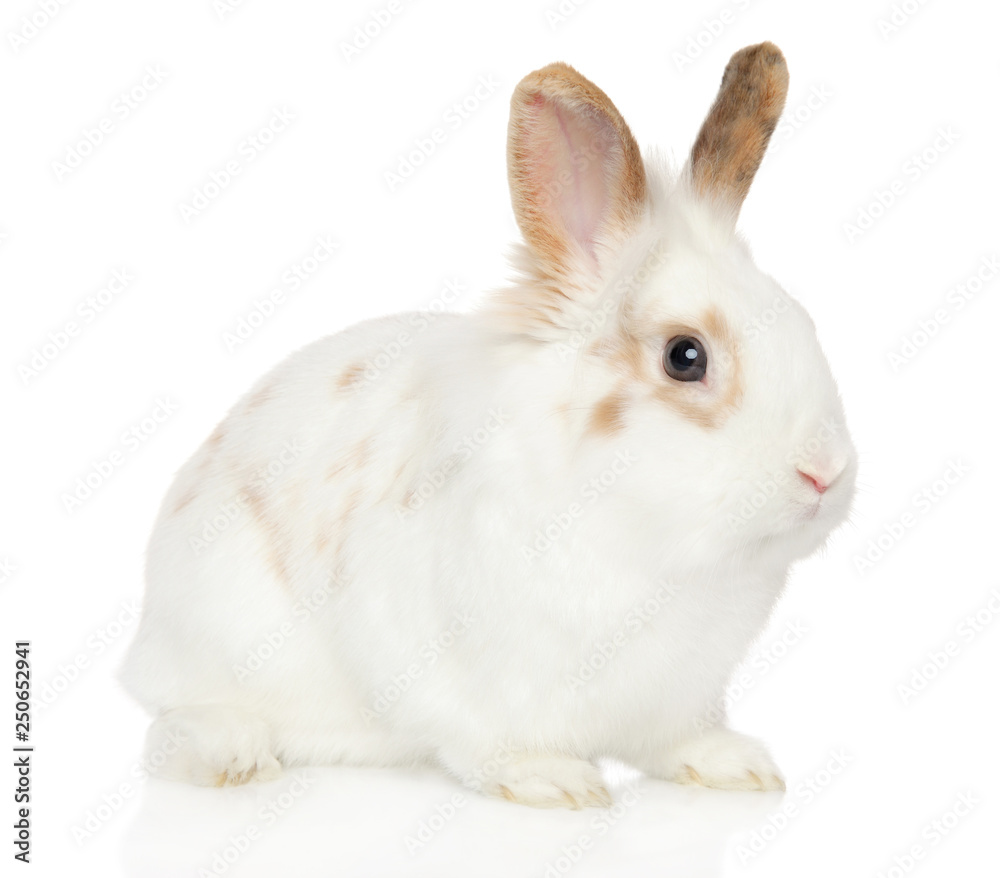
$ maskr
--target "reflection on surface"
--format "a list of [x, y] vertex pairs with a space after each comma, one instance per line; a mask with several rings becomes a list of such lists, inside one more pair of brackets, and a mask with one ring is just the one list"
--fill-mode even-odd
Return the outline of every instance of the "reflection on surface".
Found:
[[216, 875], [251, 876], [301, 875], [336, 876], [423, 875], [446, 876], [578, 876], [619, 874], [720, 876], [730, 836], [757, 828], [781, 807], [781, 794], [722, 792], [650, 780], [610, 763], [603, 768], [616, 802], [612, 808], [581, 811], [539, 810], [485, 798], [432, 771], [415, 772], [348, 768], [310, 768], [291, 771], [275, 782], [228, 789], [204, 789], [156, 780], [146, 783], [139, 809], [125, 837], [124, 855], [127, 874], [143, 878]]

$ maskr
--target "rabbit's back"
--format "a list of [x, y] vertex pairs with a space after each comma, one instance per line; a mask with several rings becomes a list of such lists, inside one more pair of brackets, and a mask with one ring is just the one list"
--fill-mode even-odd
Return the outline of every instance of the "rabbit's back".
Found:
[[[233, 685], [232, 673], [289, 619], [319, 603], [328, 608], [339, 598], [352, 572], [352, 541], [366, 515], [391, 524], [394, 508], [407, 499], [401, 478], [434, 440], [426, 379], [418, 379], [415, 364], [426, 360], [421, 349], [446, 345], [461, 316], [414, 313], [368, 321], [309, 345], [266, 374], [235, 406], [178, 473], [163, 502], [148, 549], [146, 597], [142, 622], [123, 674], [126, 685], [153, 711], [174, 703], [210, 698]], [[414, 381], [424, 380], [419, 398]]]

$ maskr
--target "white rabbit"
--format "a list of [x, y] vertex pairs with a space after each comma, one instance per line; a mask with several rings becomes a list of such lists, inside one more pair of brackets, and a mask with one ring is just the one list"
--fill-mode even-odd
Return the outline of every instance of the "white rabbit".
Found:
[[781, 789], [784, 781], [763, 744], [726, 728], [722, 699], [731, 674], [765, 625], [793, 562], [812, 553], [847, 516], [857, 465], [837, 391], [808, 314], [754, 265], [735, 220], [784, 104], [788, 73], [779, 49], [767, 42], [735, 53], [685, 168], [675, 177], [644, 163], [631, 133], [607, 95], [564, 63], [527, 75], [513, 94], [507, 155], [513, 207], [525, 240], [517, 258], [521, 279], [470, 314], [406, 314], [365, 322], [307, 347], [277, 367], [244, 397], [179, 473], [164, 502], [148, 550], [148, 581], [142, 622], [123, 669], [125, 687], [155, 716], [146, 746], [161, 775], [202, 784], [238, 784], [302, 764], [403, 765], [435, 763], [473, 789], [529, 805], [582, 807], [611, 802], [594, 759], [613, 756], [660, 778], [728, 789]]

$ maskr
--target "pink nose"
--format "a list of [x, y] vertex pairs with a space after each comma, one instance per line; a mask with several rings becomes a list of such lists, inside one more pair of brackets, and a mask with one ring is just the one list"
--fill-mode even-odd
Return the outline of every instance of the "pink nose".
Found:
[[817, 492], [821, 494], [825, 492], [830, 485], [820, 477], [812, 473], [807, 472], [799, 468], [798, 471], [803, 478], [811, 482]]

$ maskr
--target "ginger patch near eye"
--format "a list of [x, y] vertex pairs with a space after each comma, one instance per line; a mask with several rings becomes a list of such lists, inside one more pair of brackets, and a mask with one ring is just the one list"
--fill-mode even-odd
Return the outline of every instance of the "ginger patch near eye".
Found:
[[646, 334], [644, 347], [649, 351], [659, 349], [659, 362], [654, 369], [644, 368], [644, 381], [656, 398], [690, 421], [705, 429], [716, 429], [739, 407], [743, 394], [743, 380], [738, 337], [718, 308], [709, 307], [695, 320], [688, 322], [666, 322], [658, 325]]
[[623, 429], [625, 424], [625, 418], [628, 402], [628, 396], [623, 390], [619, 389], [602, 398], [593, 408], [587, 426], [588, 432], [599, 435], [606, 436], [613, 435]]

